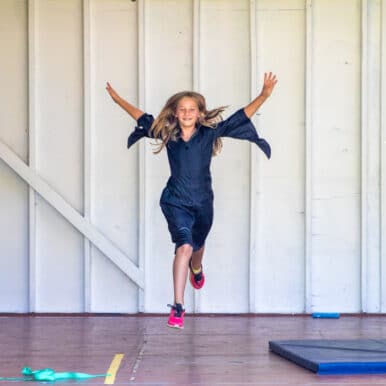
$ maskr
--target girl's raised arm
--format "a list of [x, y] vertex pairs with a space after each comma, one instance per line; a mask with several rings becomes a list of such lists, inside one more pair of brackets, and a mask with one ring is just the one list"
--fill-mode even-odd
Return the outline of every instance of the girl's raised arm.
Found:
[[113, 100], [130, 115], [133, 119], [137, 121], [144, 113], [143, 111], [132, 105], [122, 98], [111, 86], [109, 82], [107, 82], [106, 89], [110, 95]]
[[260, 95], [244, 108], [245, 114], [249, 117], [247, 118], [251, 118], [265, 101], [271, 94], [277, 82], [276, 75], [273, 75], [271, 71], [269, 74], [265, 73], [264, 76], [264, 84], [261, 92]]

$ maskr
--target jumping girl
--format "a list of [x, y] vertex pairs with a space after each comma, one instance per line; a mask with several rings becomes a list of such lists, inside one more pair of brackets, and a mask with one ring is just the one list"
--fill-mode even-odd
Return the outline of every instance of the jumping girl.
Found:
[[171, 308], [167, 326], [182, 329], [184, 325], [184, 295], [188, 271], [191, 284], [197, 290], [202, 288], [205, 282], [202, 262], [206, 239], [213, 221], [213, 195], [210, 168], [211, 158], [219, 152], [222, 146], [221, 137], [229, 137], [246, 140], [256, 143], [269, 159], [271, 152], [269, 144], [263, 139], [259, 137], [253, 124], [250, 119], [271, 94], [277, 82], [276, 76], [271, 73], [264, 75], [264, 84], [260, 95], [245, 107], [240, 109], [225, 120], [220, 119], [225, 107], [207, 110], [204, 97], [196, 92], [186, 91], [175, 94], [168, 101], [156, 119], [121, 98], [108, 82], [106, 88], [114, 101], [130, 115], [137, 123], [134, 132], [128, 137], [128, 148], [143, 137], [156, 138], [159, 144], [155, 154], [166, 148], [170, 167], [171, 175], [161, 195], [160, 205], [167, 222], [172, 241], [175, 243], [175, 255], [173, 265], [174, 303]]

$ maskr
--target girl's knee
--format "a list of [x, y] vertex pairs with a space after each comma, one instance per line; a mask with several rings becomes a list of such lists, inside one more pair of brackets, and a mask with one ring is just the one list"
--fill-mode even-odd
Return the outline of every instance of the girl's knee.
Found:
[[184, 244], [180, 246], [179, 246], [176, 251], [176, 255], [182, 255], [186, 257], [190, 257], [191, 256], [193, 251], [193, 247], [189, 244]]
[[193, 255], [199, 255], [204, 253], [205, 245], [203, 244], [200, 248], [193, 252]]

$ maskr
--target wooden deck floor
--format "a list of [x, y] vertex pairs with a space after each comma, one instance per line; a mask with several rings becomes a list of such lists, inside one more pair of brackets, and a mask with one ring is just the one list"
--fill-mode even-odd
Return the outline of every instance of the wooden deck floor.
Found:
[[[181, 331], [166, 328], [166, 316], [0, 316], [0, 377], [18, 377], [22, 367], [27, 366], [37, 369], [49, 367], [59, 371], [76, 371], [94, 374], [107, 372], [116, 354], [125, 354], [119, 366], [114, 383], [118, 385], [306, 385], [386, 385], [386, 375], [326, 376], [318, 376], [269, 352], [267, 341], [285, 339], [333, 339], [386, 338], [386, 316], [344, 316], [336, 320], [320, 320], [305, 316], [186, 316], [185, 330]], [[105, 384], [106, 378], [98, 378], [80, 382], [82, 384]], [[23, 382], [0, 381], [6, 385], [26, 384]], [[76, 381], [58, 382], [54, 384], [80, 384]]]

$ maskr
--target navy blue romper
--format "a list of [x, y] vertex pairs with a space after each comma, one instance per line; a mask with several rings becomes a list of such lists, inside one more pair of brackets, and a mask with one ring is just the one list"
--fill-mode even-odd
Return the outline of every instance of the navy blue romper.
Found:
[[[270, 146], [265, 140], [259, 137], [253, 124], [242, 108], [220, 123], [214, 128], [203, 126], [198, 126], [196, 131], [188, 141], [184, 141], [181, 137], [174, 141], [169, 141], [166, 147], [170, 167], [171, 175], [161, 195], [160, 204], [162, 211], [167, 221], [172, 240], [175, 244], [175, 249], [184, 244], [190, 244], [195, 252], [202, 247], [210, 230], [213, 220], [213, 195], [211, 179], [210, 166], [214, 141], [219, 137], [229, 137], [246, 140], [256, 143], [269, 159], [271, 154]], [[151, 137], [149, 130], [154, 120], [153, 116], [145, 113], [138, 120], [135, 129], [128, 139], [128, 148], [143, 137]]]

